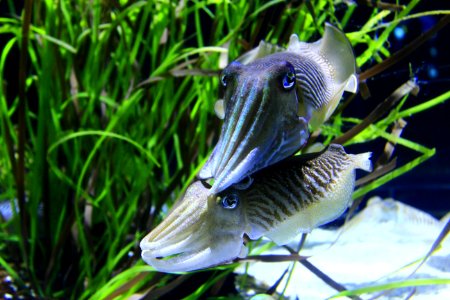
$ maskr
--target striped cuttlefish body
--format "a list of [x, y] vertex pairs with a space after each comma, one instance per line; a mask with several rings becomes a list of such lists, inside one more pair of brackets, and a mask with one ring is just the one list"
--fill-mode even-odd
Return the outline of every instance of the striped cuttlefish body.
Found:
[[217, 115], [224, 120], [219, 139], [209, 159], [203, 167], [199, 174], [200, 179], [215, 178], [210, 192], [216, 194], [237, 183], [255, 172], [292, 155], [303, 147], [309, 136], [309, 126], [314, 129], [327, 120], [335, 109], [344, 91], [356, 92], [357, 86], [355, 59], [352, 48], [344, 33], [327, 23], [323, 38], [313, 43], [300, 42], [297, 35], [292, 35], [286, 49], [262, 42], [258, 47], [248, 52], [233, 62], [223, 70], [220, 80], [224, 90], [223, 100], [217, 101], [215, 108]]
[[147, 263], [164, 272], [177, 272], [201, 269], [228, 262], [238, 257], [245, 257], [248, 252], [243, 239], [244, 233], [251, 239], [258, 239], [264, 235], [280, 245], [286, 244], [300, 233], [309, 232], [316, 227], [333, 220], [342, 214], [350, 202], [355, 180], [355, 169], [362, 169], [367, 171], [371, 170], [370, 153], [354, 155], [346, 153], [341, 145], [330, 145], [327, 150], [320, 153], [292, 157], [258, 172], [252, 175], [253, 180], [246, 189], [228, 188], [217, 194], [212, 194], [209, 186], [200, 181], [194, 182], [187, 190], [184, 196], [174, 207], [163, 221], [141, 241], [142, 257]]

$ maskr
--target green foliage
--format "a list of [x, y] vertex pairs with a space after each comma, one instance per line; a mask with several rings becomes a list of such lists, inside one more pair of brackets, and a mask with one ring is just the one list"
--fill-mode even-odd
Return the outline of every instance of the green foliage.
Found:
[[437, 285], [450, 284], [450, 279], [441, 279], [435, 278], [437, 279], [412, 279], [396, 282], [386, 284], [382, 284], [370, 286], [358, 289], [344, 291], [339, 293], [329, 299], [341, 298], [346, 296], [350, 296], [366, 294], [383, 291], [401, 288], [406, 287], [414, 287], [430, 285]]
[[[205, 161], [220, 130], [220, 123], [213, 114], [213, 105], [218, 96], [217, 74], [223, 66], [223, 55], [234, 58], [258, 44], [260, 35], [271, 43], [286, 44], [290, 33], [297, 32], [302, 40], [317, 38], [323, 31], [325, 20], [343, 27], [351, 20], [356, 6], [352, 3], [341, 20], [336, 17], [332, 1], [299, 1], [288, 4], [284, 1], [171, 1], [167, 0], [139, 1], [67, 1], [34, 0], [29, 23], [14, 1], [8, 0], [9, 15], [0, 18], [0, 33], [7, 41], [1, 50], [0, 65], [0, 201], [9, 201], [14, 211], [13, 219], [0, 222], [0, 264], [20, 285], [23, 280], [30, 281], [35, 292], [41, 297], [83, 299], [126, 298], [140, 290], [161, 288], [173, 279], [173, 274], [160, 275], [140, 260], [139, 242], [146, 232], [161, 220], [167, 210], [191, 181]], [[373, 123], [346, 144], [364, 143], [374, 139], [384, 139], [419, 152], [421, 156], [407, 164], [387, 173], [356, 191], [358, 197], [413, 168], [434, 154], [435, 150], [393, 135], [389, 131], [393, 123], [444, 102], [450, 95], [446, 93], [427, 102], [403, 110], [403, 100], [385, 118]], [[348, 34], [354, 46], [363, 45], [366, 49], [356, 60], [361, 67], [374, 60], [381, 61], [390, 56], [387, 40], [392, 31], [410, 12], [419, 1], [411, 1], [399, 14], [374, 8], [372, 16], [360, 30]], [[19, 91], [9, 89], [8, 68], [20, 68], [11, 59], [21, 50], [28, 59], [26, 68], [18, 71], [26, 77], [23, 86], [27, 102], [22, 102]], [[230, 273], [236, 265], [218, 268], [188, 299], [193, 299], [207, 293], [212, 286]], [[322, 128], [323, 139], [328, 142], [340, 135], [345, 125], [357, 123], [359, 119], [344, 119], [338, 113], [333, 123]], [[383, 19], [389, 20], [376, 40], [372, 33]], [[267, 246], [259, 247], [256, 241], [253, 254], [260, 254]], [[20, 186], [25, 190], [26, 200], [21, 203]], [[23, 50], [24, 31], [29, 40]], [[277, 12], [272, 20], [267, 13], [273, 10]], [[24, 114], [20, 111], [21, 103], [26, 103]], [[410, 281], [408, 285], [430, 283]]]

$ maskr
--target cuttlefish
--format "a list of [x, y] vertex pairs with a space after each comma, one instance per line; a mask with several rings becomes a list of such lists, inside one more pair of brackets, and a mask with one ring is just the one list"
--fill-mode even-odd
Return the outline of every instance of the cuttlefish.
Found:
[[240, 181], [255, 172], [279, 161], [293, 154], [303, 147], [309, 136], [309, 126], [316, 127], [326, 121], [335, 109], [344, 91], [356, 93], [357, 85], [355, 59], [352, 48], [344, 33], [328, 23], [323, 38], [313, 43], [300, 42], [296, 34], [291, 36], [286, 49], [263, 42], [257, 47], [236, 60], [223, 70], [220, 81], [224, 89], [224, 99], [217, 102], [215, 106], [216, 114], [224, 120], [219, 139], [209, 159], [198, 174], [200, 179], [215, 178], [210, 192], [215, 194]]
[[333, 220], [342, 214], [350, 202], [355, 180], [355, 169], [371, 170], [370, 153], [366, 153], [354, 155], [346, 153], [341, 145], [332, 144], [323, 152], [292, 157], [255, 173], [252, 184], [246, 189], [228, 188], [217, 194], [211, 194], [208, 184], [199, 180], [190, 185], [182, 199], [174, 207], [163, 221], [141, 241], [142, 257], [147, 263], [164, 272], [177, 272], [201, 269], [232, 261], [234, 258], [247, 256], [247, 249], [244, 243], [244, 234], [253, 240], [265, 236], [280, 245], [284, 245], [301, 233], [309, 232], [314, 228]]

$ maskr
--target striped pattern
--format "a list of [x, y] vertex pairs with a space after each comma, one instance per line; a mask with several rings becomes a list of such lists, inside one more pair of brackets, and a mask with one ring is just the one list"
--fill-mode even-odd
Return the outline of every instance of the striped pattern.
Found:
[[313, 106], [314, 109], [318, 110], [328, 104], [333, 96], [332, 75], [332, 68], [325, 70], [323, 66], [320, 65], [318, 61], [312, 59], [312, 55], [307, 56], [283, 52], [285, 53], [278, 53], [271, 56], [272, 59], [282, 58], [283, 59], [290, 62], [295, 68], [297, 83], [297, 90], [301, 101]]
[[269, 230], [290, 217], [314, 203], [321, 201], [329, 195], [345, 171], [351, 168], [353, 171], [353, 163], [351, 156], [347, 155], [341, 146], [333, 145], [319, 156], [313, 156], [301, 163], [298, 161], [305, 159], [302, 157], [295, 157], [273, 167], [267, 169], [257, 174], [254, 179], [253, 185], [248, 190], [240, 191], [241, 197], [246, 204], [246, 211], [249, 223], [257, 225], [265, 230]]
[[220, 141], [227, 141], [216, 144], [217, 150], [221, 155], [213, 162], [214, 176], [218, 176], [214, 179], [218, 182], [223, 180], [222, 176], [228, 173], [232, 167], [234, 167], [243, 150], [245, 150], [251, 136], [263, 116], [261, 115], [266, 109], [268, 99], [264, 93], [258, 93], [260, 78], [252, 78], [246, 77], [239, 86], [239, 91], [231, 95], [229, 102], [227, 104], [225, 116], [229, 116], [223, 126]]

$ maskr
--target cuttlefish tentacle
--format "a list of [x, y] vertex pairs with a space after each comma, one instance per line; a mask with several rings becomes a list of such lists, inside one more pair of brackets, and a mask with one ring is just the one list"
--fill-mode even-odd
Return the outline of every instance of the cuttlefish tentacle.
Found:
[[200, 179], [215, 179], [210, 193], [218, 193], [257, 171], [284, 159], [302, 148], [309, 136], [308, 124], [316, 127], [327, 120], [336, 107], [344, 91], [356, 92], [355, 60], [351, 46], [344, 33], [327, 23], [323, 39], [313, 43], [299, 42], [297, 35], [292, 35], [287, 50], [264, 43], [229, 65], [222, 73], [221, 80], [224, 90], [224, 99], [218, 101], [215, 106], [216, 113], [224, 121], [219, 139], [209, 159], [198, 175]]
[[[281, 58], [267, 61], [261, 60], [246, 68], [237, 63], [230, 65], [229, 69], [224, 71], [227, 78], [227, 86], [231, 88], [225, 92], [226, 99], [228, 99], [225, 112], [225, 119], [219, 140], [210, 158], [200, 172], [199, 177], [205, 179], [214, 177], [214, 183], [210, 192], [214, 194], [241, 180], [252, 173], [286, 157], [297, 151], [306, 141], [308, 137], [308, 126], [305, 119], [297, 115], [298, 103], [296, 92], [293, 88], [285, 91], [280, 80], [287, 74], [294, 74], [293, 66]], [[273, 128], [285, 128], [280, 134], [274, 134]], [[267, 72], [259, 72], [263, 69]]]
[[211, 194], [210, 190], [201, 182], [195, 182], [189, 187], [181, 201], [168, 215], [164, 221], [160, 224], [141, 241], [142, 256], [145, 261], [160, 271], [177, 272], [201, 269], [228, 262], [238, 257], [245, 257], [247, 253], [243, 238], [245, 233], [253, 240], [265, 235], [280, 245], [288, 242], [301, 232], [308, 232], [314, 228], [338, 217], [348, 206], [354, 186], [355, 176], [355, 169], [362, 169], [367, 171], [371, 170], [370, 153], [354, 155], [346, 154], [342, 146], [332, 145], [324, 152], [293, 157], [256, 173], [252, 177], [252, 183], [245, 189], [229, 188], [218, 194]]
[[160, 224], [141, 241], [142, 257], [149, 264], [162, 271], [169, 272], [178, 272], [204, 268], [226, 262], [233, 258], [246, 255], [247, 250], [243, 243], [243, 233], [248, 230], [242, 211], [232, 211], [223, 209], [217, 202], [217, 197], [210, 194], [208, 189], [201, 182], [197, 181], [190, 186], [179, 204], [170, 212], [165, 220]]
[[[220, 157], [215, 160], [214, 168], [220, 173], [226, 168], [226, 172], [230, 172], [229, 169], [236, 165], [237, 160], [242, 156], [242, 153], [245, 149], [240, 141], [249, 139], [257, 124], [257, 120], [261, 120], [261, 115], [264, 109], [267, 104], [267, 100], [264, 94], [260, 98], [256, 98], [258, 86], [260, 78], [252, 79], [248, 78], [243, 82], [241, 91], [235, 99], [231, 99], [236, 101], [235, 107], [236, 107], [231, 115], [230, 124], [233, 126], [224, 127], [224, 139], [230, 142], [220, 144]], [[244, 172], [249, 170], [243, 170]]]

